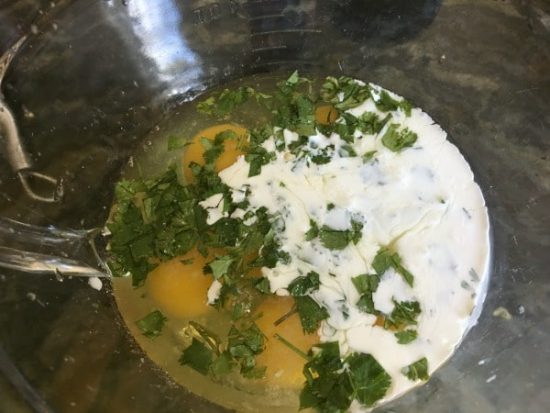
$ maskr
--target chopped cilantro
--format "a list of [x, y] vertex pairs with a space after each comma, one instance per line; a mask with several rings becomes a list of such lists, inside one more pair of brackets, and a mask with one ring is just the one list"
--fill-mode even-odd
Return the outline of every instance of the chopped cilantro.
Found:
[[339, 250], [344, 249], [351, 241], [355, 244], [361, 239], [363, 225], [360, 222], [352, 220], [352, 228], [349, 230], [336, 230], [324, 225], [319, 231], [319, 237], [324, 247], [333, 250]]
[[234, 90], [226, 89], [217, 95], [216, 96], [212, 96], [202, 101], [197, 104], [197, 110], [200, 112], [222, 118], [227, 116], [229, 114], [238, 106], [244, 103], [256, 93], [254, 89], [249, 87], [240, 87]]
[[389, 316], [385, 317], [385, 327], [390, 328], [388, 327], [400, 328], [404, 326], [415, 325], [417, 324], [417, 318], [421, 311], [419, 301], [408, 301], [398, 302], [393, 300], [394, 304], [394, 308]]
[[375, 292], [378, 287], [379, 282], [380, 278], [378, 274], [362, 274], [352, 278], [352, 282], [359, 293], [362, 294], [369, 292]]
[[300, 409], [311, 408], [321, 412], [342, 412], [348, 410], [353, 399], [367, 407], [371, 406], [383, 397], [391, 384], [391, 377], [371, 355], [352, 353], [343, 362], [340, 356], [338, 342], [329, 342], [314, 346], [309, 353], [310, 360], [304, 367], [304, 374], [306, 378], [306, 383], [300, 395]]
[[405, 330], [403, 331], [397, 332], [394, 334], [399, 344], [408, 344], [413, 341], [417, 338], [417, 331], [415, 330]]
[[321, 88], [321, 98], [326, 102], [332, 103], [335, 108], [342, 111], [353, 108], [361, 104], [370, 97], [370, 87], [367, 85], [363, 85], [354, 79], [344, 76], [339, 78], [331, 77], [327, 77]]
[[143, 335], [149, 338], [153, 338], [158, 337], [161, 333], [163, 327], [167, 319], [159, 310], [155, 310], [136, 322], [136, 325]]
[[309, 296], [304, 296], [300, 297], [295, 297], [296, 304], [302, 327], [304, 332], [309, 334], [315, 332], [319, 328], [320, 322], [329, 317], [328, 311], [323, 307], [321, 306]]
[[210, 365], [210, 372], [215, 378], [219, 378], [231, 372], [235, 363], [228, 351], [225, 351], [218, 356]]
[[414, 277], [401, 263], [401, 258], [397, 252], [393, 253], [386, 247], [381, 247], [378, 251], [372, 263], [372, 266], [378, 275], [382, 276], [390, 267], [395, 269], [403, 278], [411, 288], [414, 284]]
[[412, 132], [407, 127], [400, 131], [398, 131], [399, 126], [396, 124], [390, 124], [382, 138], [383, 145], [394, 152], [398, 152], [405, 148], [410, 147], [415, 143], [418, 137], [416, 133]]
[[424, 357], [415, 362], [401, 369], [402, 374], [403, 374], [408, 378], [413, 381], [420, 380], [428, 380], [429, 376], [428, 371], [428, 360]]
[[377, 290], [380, 279], [377, 274], [363, 274], [352, 278], [352, 281], [357, 291], [362, 295], [356, 304], [359, 309], [364, 312], [371, 314], [377, 314], [379, 313], [375, 308], [373, 300], [373, 293]]
[[214, 358], [214, 352], [204, 344], [196, 338], [192, 338], [192, 344], [184, 350], [179, 360], [180, 364], [187, 365], [200, 373], [204, 375], [208, 374], [211, 365]]
[[317, 224], [314, 220], [310, 219], [310, 228], [305, 234], [305, 239], [306, 241], [310, 241], [316, 238], [319, 234], [319, 229]]
[[398, 110], [399, 108], [405, 112], [406, 116], [410, 116], [411, 114], [412, 105], [407, 101], [405, 99], [397, 100], [391, 97], [389, 93], [384, 90], [382, 90], [379, 95], [379, 99], [374, 101], [378, 110], [385, 112]]
[[340, 147], [339, 152], [338, 152], [340, 157], [356, 157], [357, 155], [356, 151], [354, 149], [351, 145], [345, 144]]
[[249, 171], [249, 177], [255, 176], [260, 174], [262, 166], [266, 165], [274, 159], [275, 159], [275, 153], [269, 152], [264, 148], [260, 146], [256, 146], [248, 149], [244, 159], [250, 164]]
[[208, 264], [214, 278], [217, 279], [227, 274], [231, 265], [234, 261], [234, 258], [226, 255], [215, 259]]
[[379, 313], [375, 308], [375, 307], [373, 299], [373, 294], [372, 292], [368, 292], [363, 294], [362, 294], [359, 300], [358, 300], [356, 304], [359, 310], [364, 312], [367, 313], [376, 315]]
[[362, 158], [365, 163], [371, 161], [374, 157], [374, 155], [378, 152], [375, 150], [371, 150], [373, 151], [369, 151], [362, 155]]
[[319, 289], [320, 283], [319, 278], [319, 274], [311, 270], [306, 276], [300, 276], [294, 279], [288, 286], [288, 290], [292, 296], [303, 296], [315, 291]]
[[264, 294], [270, 294], [271, 292], [269, 279], [265, 277], [260, 277], [255, 283], [255, 288], [259, 291]]
[[349, 356], [346, 360], [347, 366], [354, 390], [354, 398], [367, 407], [371, 406], [377, 401], [383, 398], [391, 384], [391, 377], [383, 368], [371, 354], [358, 354], [356, 353]]

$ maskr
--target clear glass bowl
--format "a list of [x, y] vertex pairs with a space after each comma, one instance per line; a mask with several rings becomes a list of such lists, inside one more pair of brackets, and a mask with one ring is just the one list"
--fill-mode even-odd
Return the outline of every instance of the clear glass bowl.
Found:
[[[11, 141], [4, 128], [0, 169], [0, 255], [5, 268], [0, 273], [0, 411], [81, 412], [211, 412], [224, 410], [176, 385], [146, 358], [124, 327], [113, 300], [107, 280], [100, 292], [89, 287], [86, 278], [62, 276], [67, 272], [95, 274], [100, 269], [88, 242], [106, 219], [117, 177], [133, 152], [162, 134], [163, 121], [207, 88], [258, 73], [302, 71], [312, 75], [343, 74], [374, 82], [405, 96], [433, 116], [468, 159], [485, 194], [493, 225], [494, 261], [488, 295], [478, 325], [472, 329], [454, 356], [423, 386], [378, 410], [388, 412], [544, 412], [550, 404], [550, 284], [547, 277], [550, 266], [550, 138], [550, 16], [547, 1], [475, 0], [370, 0], [262, 0], [179, 1], [175, 0], [11, 1], [0, 4], [0, 47], [1, 54], [26, 35], [2, 82], [3, 100], [18, 128], [20, 141]], [[31, 198], [29, 189], [43, 198], [64, 193], [58, 203]], [[28, 162], [21, 171], [14, 159], [14, 147]], [[51, 274], [55, 267], [63, 269], [62, 274]], [[58, 187], [43, 177], [53, 177]]]

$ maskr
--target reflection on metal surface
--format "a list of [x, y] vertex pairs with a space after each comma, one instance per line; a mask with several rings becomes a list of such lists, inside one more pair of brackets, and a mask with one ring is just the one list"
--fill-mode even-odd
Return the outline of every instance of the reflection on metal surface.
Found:
[[201, 60], [189, 46], [187, 40], [181, 30], [182, 18], [180, 9], [174, 0], [165, 0], [157, 7], [151, 7], [151, 3], [147, 0], [133, 0], [127, 5], [131, 21], [132, 30], [142, 43], [142, 52], [155, 64], [159, 80], [170, 83], [176, 94], [183, 85], [187, 88], [194, 83], [202, 73]]
[[[62, 192], [56, 179], [44, 174], [33, 171], [31, 160], [23, 146], [13, 113], [0, 95], [0, 135], [5, 141], [6, 155], [12, 169], [19, 179], [26, 194], [32, 199], [36, 201], [48, 203], [55, 202], [60, 199]], [[27, 36], [22, 36], [0, 59], [0, 87], [1, 87], [4, 76], [9, 66], [15, 55], [25, 41]], [[31, 176], [42, 182], [47, 184], [49, 194], [44, 196], [35, 191], [30, 183]]]

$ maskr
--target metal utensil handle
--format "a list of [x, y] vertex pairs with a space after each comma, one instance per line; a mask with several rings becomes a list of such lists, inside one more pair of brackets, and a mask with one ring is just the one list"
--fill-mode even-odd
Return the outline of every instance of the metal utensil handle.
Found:
[[[22, 143], [15, 118], [12, 112], [2, 97], [0, 92], [0, 136], [5, 139], [6, 155], [9, 163], [13, 171], [18, 177], [26, 194], [33, 200], [43, 202], [49, 203], [58, 201], [62, 195], [57, 179], [41, 173], [32, 170], [32, 162]], [[0, 88], [5, 74], [16, 53], [27, 38], [24, 36], [9, 49], [4, 55], [0, 57]], [[34, 191], [30, 182], [31, 178], [37, 180], [41, 181], [52, 188], [50, 196], [42, 196]]]

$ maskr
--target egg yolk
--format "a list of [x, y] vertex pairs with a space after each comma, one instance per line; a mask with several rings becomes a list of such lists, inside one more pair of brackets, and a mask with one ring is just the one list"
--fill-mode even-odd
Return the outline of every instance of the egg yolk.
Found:
[[323, 125], [327, 125], [331, 124], [335, 122], [339, 115], [337, 110], [331, 105], [323, 105], [317, 107], [315, 111], [315, 118], [317, 122]]
[[238, 139], [226, 139], [224, 142], [224, 150], [215, 162], [215, 170], [219, 172], [233, 164], [239, 156], [243, 154], [240, 148], [247, 135], [247, 130], [241, 126], [227, 123], [213, 126], [203, 130], [193, 137], [192, 141], [186, 148], [183, 155], [184, 173], [187, 182], [192, 182], [194, 178], [191, 170], [188, 165], [192, 162], [200, 165], [204, 165], [204, 161], [203, 156], [205, 149], [201, 142], [201, 138], [205, 138], [210, 140], [214, 140], [215, 136], [220, 133], [225, 131], [230, 130], [236, 133]]
[[191, 318], [199, 316], [213, 310], [207, 305], [207, 292], [212, 282], [211, 277], [202, 272], [207, 260], [194, 248], [186, 254], [160, 264], [148, 275], [146, 283], [147, 291], [163, 312], [169, 316], [177, 318]]
[[276, 326], [273, 323], [292, 310], [295, 301], [290, 297], [282, 297], [272, 296], [265, 299], [256, 310], [256, 314], [261, 315], [255, 322], [266, 337], [266, 346], [264, 351], [257, 356], [256, 361], [258, 365], [267, 367], [265, 380], [271, 384], [287, 388], [299, 388], [304, 384], [303, 368], [306, 360], [274, 336], [277, 334], [302, 351], [307, 354], [309, 350], [319, 339], [317, 334], [304, 334], [298, 314], [293, 314]]

